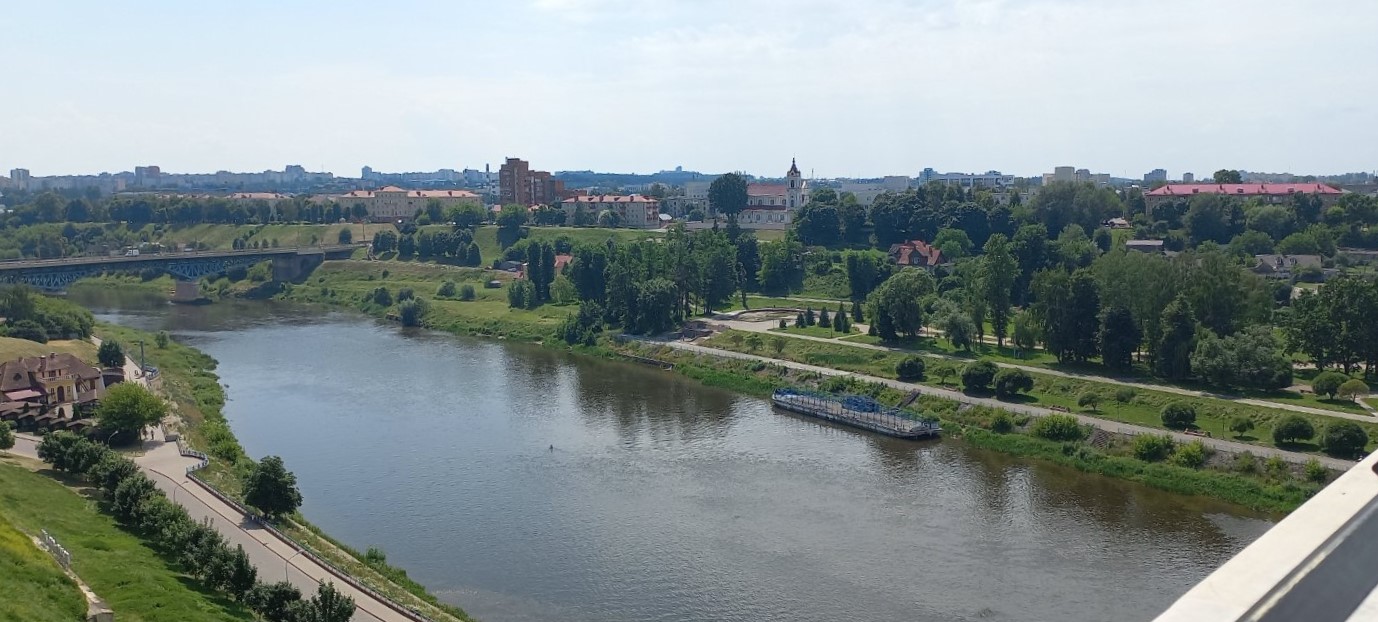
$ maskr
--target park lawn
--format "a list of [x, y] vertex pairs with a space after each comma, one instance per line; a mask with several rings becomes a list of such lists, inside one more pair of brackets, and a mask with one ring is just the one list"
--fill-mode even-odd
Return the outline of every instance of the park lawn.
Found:
[[790, 322], [785, 329], [775, 328], [769, 330], [772, 332], [780, 332], [790, 334], [804, 335], [830, 339], [836, 339], [848, 335], [858, 334], [855, 328], [850, 329], [847, 334], [841, 333], [829, 328], [819, 326], [797, 327]]
[[1300, 393], [1292, 391], [1278, 391], [1258, 394], [1257, 399], [1335, 411], [1356, 414], [1369, 414], [1368, 411], [1355, 402], [1341, 399], [1330, 399], [1310, 393]]
[[4, 595], [0, 600], [0, 620], [11, 620], [31, 622], [67, 622], [82, 619], [86, 611], [85, 600], [76, 584], [65, 575], [52, 557], [35, 545], [30, 535], [19, 531], [7, 520], [0, 516], [0, 585]]
[[[0, 460], [0, 518], [26, 533], [36, 533], [45, 528], [72, 554], [73, 570], [116, 612], [116, 619], [122, 622], [162, 622], [254, 620], [253, 614], [240, 605], [200, 589], [200, 582], [186, 575], [175, 561], [145, 545], [141, 539], [119, 527], [113, 518], [97, 510], [98, 501], [88, 496], [90, 489], [69, 487], [46, 475], [48, 471], [36, 473], [7, 460]], [[1, 601], [9, 601], [9, 586], [0, 587]]]
[[78, 340], [53, 340], [43, 343], [8, 337], [0, 337], [0, 362], [9, 361], [23, 357], [44, 356], [50, 353], [67, 353], [75, 355], [80, 359], [93, 365], [97, 364], [96, 346], [88, 341]]
[[1021, 356], [1015, 356], [1013, 347], [1001, 348], [991, 343], [973, 344], [971, 351], [965, 351], [955, 347], [944, 338], [935, 336], [908, 338], [892, 341], [886, 341], [877, 336], [865, 335], [849, 339], [849, 341], [889, 347], [919, 353], [935, 354], [967, 359], [987, 358], [999, 362], [1029, 366], [1054, 368], [1060, 366], [1054, 356], [1041, 349], [1026, 352]]
[[[1251, 435], [1236, 440], [1264, 446], [1274, 446], [1270, 431], [1276, 421], [1294, 415], [1307, 419], [1316, 430], [1318, 440], [1326, 425], [1339, 420], [1329, 417], [1237, 404], [1227, 400], [1187, 396], [1038, 373], [1029, 373], [1036, 383], [1032, 392], [1011, 401], [1048, 408], [1055, 406], [1077, 411], [1076, 402], [1081, 394], [1093, 391], [1102, 397], [1096, 413], [1081, 409], [1084, 413], [1110, 420], [1162, 429], [1161, 410], [1169, 402], [1184, 402], [1194, 406], [1197, 413], [1196, 427], [1218, 438], [1234, 438], [1228, 430], [1229, 422], [1238, 417], [1250, 418], [1256, 426]], [[907, 354], [901, 352], [881, 351], [809, 340], [785, 338], [779, 351], [771, 341], [754, 350], [745, 341], [741, 346], [733, 342], [732, 334], [743, 332], [729, 330], [706, 341], [705, 345], [735, 351], [775, 357], [797, 362], [888, 378], [896, 378], [895, 367]], [[963, 363], [927, 356], [927, 378], [921, 384], [940, 387], [939, 380], [957, 383]], [[1378, 443], [1378, 422], [1359, 424], [1369, 436], [1368, 450], [1372, 450]], [[1288, 445], [1285, 449], [1315, 453], [1320, 448], [1313, 443]], [[944, 369], [951, 370], [946, 377], [940, 371]]]
[[178, 226], [165, 226], [160, 234], [153, 235], [153, 240], [165, 244], [201, 244], [213, 249], [227, 250], [232, 248], [234, 240], [246, 236], [248, 243], [258, 242], [259, 244], [287, 248], [299, 246], [329, 245], [338, 244], [340, 230], [350, 228], [354, 243], [370, 239], [379, 231], [396, 229], [391, 223], [336, 223], [332, 224], [282, 224], [248, 225], [205, 224]]

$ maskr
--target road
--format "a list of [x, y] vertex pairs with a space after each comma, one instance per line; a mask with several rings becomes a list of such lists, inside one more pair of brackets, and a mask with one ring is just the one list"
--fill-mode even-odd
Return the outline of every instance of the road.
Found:
[[1186, 434], [1107, 420], [1075, 413], [1064, 413], [1039, 407], [1012, 403], [990, 398], [973, 397], [957, 391], [916, 384], [756, 355], [735, 352], [679, 341], [641, 339], [646, 343], [662, 345], [680, 350], [721, 357], [764, 362], [802, 371], [807, 371], [829, 376], [850, 376], [864, 381], [881, 383], [905, 392], [916, 391], [924, 395], [930, 395], [969, 404], [985, 406], [1036, 417], [1061, 414], [1074, 416], [1082, 423], [1113, 433], [1130, 435], [1145, 434], [1169, 434], [1177, 442], [1201, 441], [1208, 447], [1221, 451], [1239, 453], [1246, 451], [1265, 458], [1275, 456], [1292, 463], [1303, 464], [1314, 458], [1329, 468], [1345, 471], [1353, 466], [1354, 462], [1328, 457], [1287, 451], [1271, 447], [1254, 445], [1221, 439], [1199, 437]]
[[[1186, 396], [1225, 400], [1248, 405], [1378, 424], [1378, 417], [1367, 415], [1298, 405], [1259, 399], [1244, 398], [1172, 386], [1138, 382], [1110, 377], [1069, 372], [1040, 367], [996, 361], [992, 361], [996, 366], [1024, 370], [1028, 372], [1174, 394]], [[897, 347], [789, 333], [770, 333], [771, 329], [778, 328], [778, 322], [735, 319], [741, 312], [718, 315], [710, 321], [738, 330], [779, 335], [786, 337], [888, 352], [915, 354], [963, 363], [969, 362], [973, 359]]]

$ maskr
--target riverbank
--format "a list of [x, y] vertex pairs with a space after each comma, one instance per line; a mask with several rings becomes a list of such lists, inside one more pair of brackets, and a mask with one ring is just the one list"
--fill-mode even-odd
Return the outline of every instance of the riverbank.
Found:
[[[199, 477], [232, 499], [242, 501], [242, 477], [253, 465], [221, 412], [227, 398], [215, 372], [216, 360], [197, 349], [169, 340], [159, 347], [156, 335], [122, 326], [99, 322], [94, 332], [103, 339], [113, 339], [127, 345], [144, 341], [147, 364], [158, 368], [163, 379], [163, 392], [173, 403], [180, 431], [191, 446], [203, 450], [212, 457], [209, 466], [197, 473]], [[436, 622], [468, 622], [472, 620], [461, 608], [442, 602], [421, 585], [408, 578], [405, 571], [376, 558], [372, 559], [333, 539], [298, 514], [282, 521], [282, 531], [312, 552], [336, 565], [370, 588], [405, 606], [420, 612]]]
[[[425, 300], [424, 326], [449, 333], [528, 341], [592, 356], [614, 359], [646, 358], [665, 361], [679, 373], [712, 386], [766, 398], [775, 388], [790, 386], [837, 389], [818, 374], [801, 373], [773, 365], [686, 354], [629, 341], [601, 338], [597, 345], [569, 347], [551, 337], [555, 328], [575, 306], [546, 305], [535, 310], [508, 309], [504, 289], [475, 289], [476, 300], [465, 301], [436, 298], [433, 292], [445, 281], [479, 286], [494, 273], [479, 270], [427, 264], [350, 260], [323, 264], [306, 284], [285, 288], [282, 299], [349, 309], [386, 319], [393, 310], [374, 301], [375, 292], [382, 287], [393, 299], [404, 289]], [[976, 422], [994, 419], [988, 413], [976, 419], [959, 416], [956, 402], [924, 398], [925, 412], [939, 417], [951, 435], [979, 447], [1046, 460], [1088, 472], [1135, 481], [1180, 494], [1214, 496], [1249, 508], [1278, 513], [1291, 511], [1320, 488], [1303, 470], [1280, 462], [1266, 469], [1263, 461], [1251, 456], [1238, 459], [1222, 454], [1204, 459], [1198, 468], [1145, 461], [1133, 457], [1130, 438], [1101, 439], [1103, 446], [1048, 441], [1027, 435], [1027, 419], [1009, 434], [994, 434]], [[891, 405], [905, 396], [875, 389]]]

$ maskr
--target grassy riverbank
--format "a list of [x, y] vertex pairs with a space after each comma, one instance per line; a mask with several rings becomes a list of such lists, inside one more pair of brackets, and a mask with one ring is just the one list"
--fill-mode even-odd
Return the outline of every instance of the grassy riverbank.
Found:
[[0, 580], [4, 584], [5, 598], [0, 600], [0, 620], [21, 620], [35, 622], [68, 622], [79, 619], [84, 615], [86, 608], [85, 601], [76, 585], [61, 570], [52, 557], [37, 548], [28, 534], [22, 533], [5, 519], [0, 516]]
[[[175, 560], [144, 543], [139, 537], [124, 529], [108, 514], [98, 511], [99, 493], [49, 471], [33, 472], [37, 464], [10, 458], [0, 458], [0, 532], [6, 523], [29, 535], [46, 528], [72, 555], [73, 569], [116, 613], [117, 619], [147, 622], [222, 621], [246, 621], [256, 619], [245, 607], [201, 588], [201, 582], [189, 577]], [[73, 607], [64, 593], [28, 600], [7, 580], [0, 584], [0, 620], [80, 619], [86, 610], [84, 600], [79, 600], [78, 615], [58, 618], [44, 617]], [[5, 616], [7, 606], [33, 609], [33, 615]], [[45, 602], [51, 602], [56, 609], [48, 610]], [[0, 545], [9, 548], [7, 537]], [[14, 576], [7, 570], [4, 577]]]
[[[155, 335], [126, 327], [101, 323], [95, 328], [97, 336], [128, 343], [144, 340], [148, 364], [158, 368], [162, 377], [162, 390], [174, 403], [174, 412], [181, 420], [184, 437], [190, 445], [207, 452], [212, 458], [210, 466], [197, 473], [201, 478], [233, 498], [242, 500], [242, 478], [252, 464], [221, 412], [226, 398], [218, 377], [214, 372], [217, 362], [210, 356], [194, 348], [170, 340], [165, 348], [156, 347]], [[422, 612], [437, 622], [471, 620], [462, 609], [440, 601], [421, 585], [407, 578], [405, 571], [382, 562], [365, 560], [365, 556], [329, 537], [301, 516], [297, 515], [286, 521], [284, 531], [315, 553], [337, 565], [365, 584], [398, 602]]]
[[[1033, 372], [1034, 388], [1028, 394], [1010, 399], [1021, 404], [1083, 412], [1099, 418], [1162, 429], [1161, 409], [1170, 402], [1190, 403], [1197, 411], [1196, 426], [1218, 438], [1228, 438], [1262, 446], [1276, 446], [1269, 432], [1277, 420], [1295, 415], [1309, 420], [1320, 436], [1326, 425], [1340, 420], [1330, 417], [1236, 403], [1227, 400], [1187, 396]], [[902, 352], [875, 350], [801, 339], [784, 339], [780, 350], [775, 350], [772, 344], [753, 350], [745, 338], [751, 333], [729, 330], [710, 338], [704, 345], [743, 353], [760, 354], [791, 361], [894, 379], [896, 365], [909, 355]], [[927, 376], [920, 384], [938, 387], [941, 381], [956, 382], [963, 362], [926, 357]], [[1229, 429], [1230, 421], [1240, 417], [1251, 419], [1256, 427], [1250, 435], [1236, 437]], [[1102, 398], [1095, 412], [1078, 408], [1078, 397], [1088, 392], [1095, 392]], [[1321, 448], [1314, 442], [1290, 443], [1281, 449], [1317, 454]], [[1378, 446], [1378, 423], [1358, 423], [1369, 435], [1369, 451]], [[950, 370], [945, 377], [940, 371], [944, 369]]]

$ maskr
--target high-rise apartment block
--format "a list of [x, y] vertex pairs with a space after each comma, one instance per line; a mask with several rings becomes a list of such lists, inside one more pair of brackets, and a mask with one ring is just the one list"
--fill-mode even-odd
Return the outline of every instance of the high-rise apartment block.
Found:
[[565, 193], [564, 182], [552, 178], [548, 171], [531, 171], [529, 163], [518, 158], [507, 158], [499, 172], [500, 201], [504, 204], [534, 205], [548, 204], [561, 199]]

